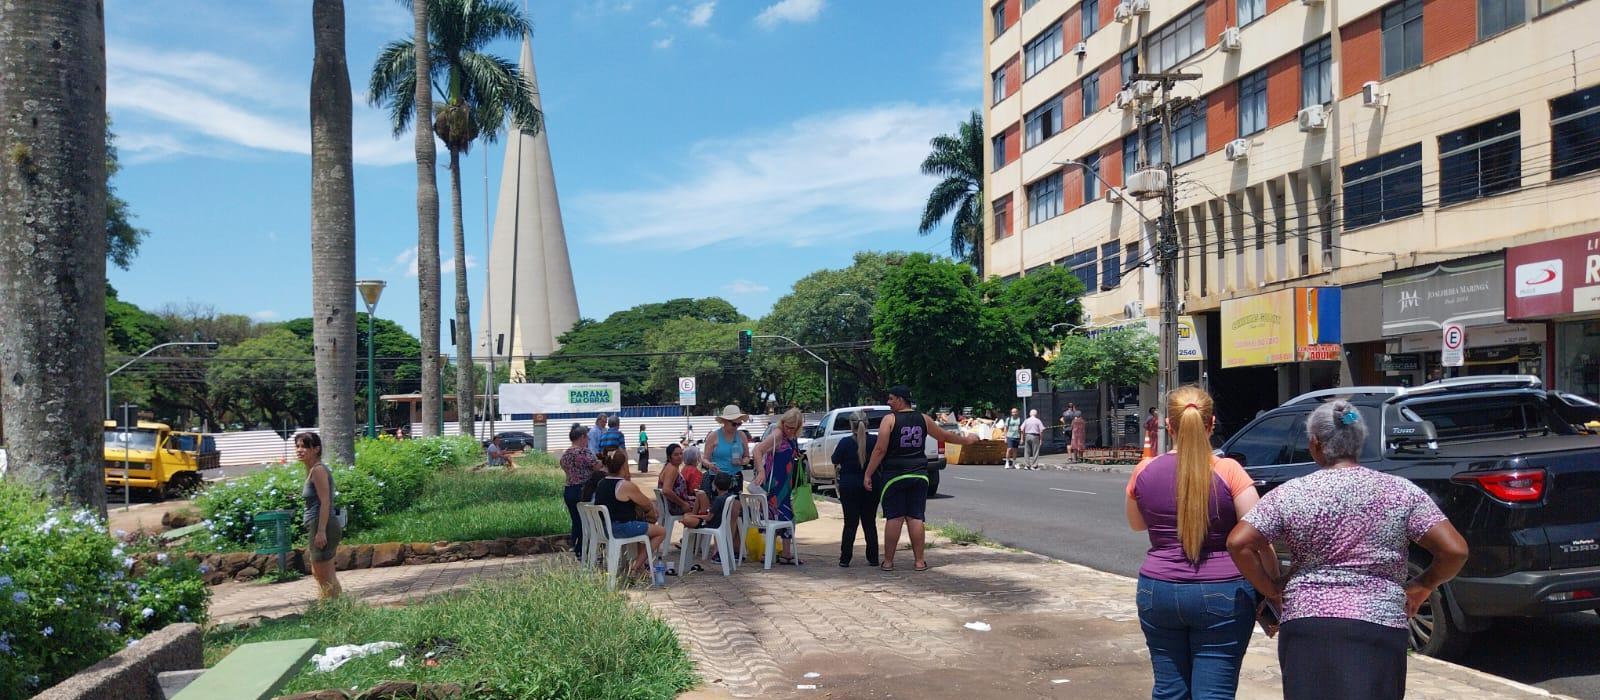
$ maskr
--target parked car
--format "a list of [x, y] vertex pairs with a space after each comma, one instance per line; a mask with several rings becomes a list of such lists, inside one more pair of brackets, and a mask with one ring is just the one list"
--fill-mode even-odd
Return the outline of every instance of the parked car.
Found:
[[[1471, 554], [1460, 576], [1438, 589], [1410, 623], [1412, 649], [1434, 657], [1456, 657], [1468, 647], [1471, 634], [1486, 629], [1494, 618], [1535, 616], [1600, 609], [1600, 438], [1583, 426], [1600, 416], [1600, 405], [1571, 394], [1547, 390], [1531, 375], [1446, 379], [1414, 388], [1377, 386], [1333, 389], [1307, 393], [1257, 417], [1222, 445], [1220, 452], [1241, 462], [1264, 492], [1317, 468], [1310, 455], [1304, 421], [1320, 402], [1344, 397], [1362, 414], [1370, 433], [1360, 461], [1365, 467], [1409, 479], [1428, 493], [1468, 542]], [[1417, 574], [1427, 564], [1427, 552], [1413, 545], [1411, 568]]]
[[495, 435], [502, 440], [502, 449], [508, 452], [519, 452], [532, 448], [535, 440], [534, 436], [529, 433], [521, 431], [507, 431], [498, 433]]
[[[840, 439], [851, 432], [849, 418], [852, 413], [859, 410], [867, 414], [869, 434], [876, 435], [879, 421], [892, 410], [886, 405], [837, 408], [827, 413], [818, 425], [818, 436], [810, 440], [804, 449], [810, 469], [811, 478], [816, 488], [836, 490], [838, 477], [836, 466], [831, 461], [832, 454]], [[929, 497], [937, 494], [942, 471], [945, 467], [944, 446], [941, 441], [930, 439], [926, 443], [925, 452], [929, 461]]]

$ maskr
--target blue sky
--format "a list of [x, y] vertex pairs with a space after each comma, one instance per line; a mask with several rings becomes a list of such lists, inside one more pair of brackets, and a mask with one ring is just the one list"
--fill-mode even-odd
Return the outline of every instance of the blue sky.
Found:
[[[895, 249], [947, 252], [947, 233], [920, 238], [915, 229], [930, 182], [916, 171], [931, 136], [952, 130], [981, 99], [981, 14], [968, 0], [690, 0], [533, 0], [534, 50], [581, 312], [595, 319], [636, 304], [683, 296], [723, 296], [751, 317], [763, 315], [797, 278], [818, 269], [846, 265], [855, 251]], [[309, 3], [304, 0], [110, 0], [107, 4], [108, 100], [124, 168], [114, 184], [150, 234], [131, 270], [109, 272], [121, 297], [148, 309], [199, 304], [272, 321], [308, 315], [310, 306], [308, 81], [312, 55]], [[389, 281], [378, 314], [417, 329], [415, 174], [411, 135], [393, 139], [380, 111], [365, 104], [366, 75], [381, 44], [410, 34], [410, 13], [394, 0], [346, 0], [348, 57], [355, 97], [357, 275]], [[503, 141], [471, 152], [462, 162], [464, 215], [475, 324], [483, 291], [485, 154], [493, 207], [504, 150]], [[449, 178], [440, 146], [442, 248], [449, 259]], [[443, 290], [446, 318], [453, 313], [453, 268], [447, 259]], [[514, 60], [519, 46], [507, 41], [492, 50]]]

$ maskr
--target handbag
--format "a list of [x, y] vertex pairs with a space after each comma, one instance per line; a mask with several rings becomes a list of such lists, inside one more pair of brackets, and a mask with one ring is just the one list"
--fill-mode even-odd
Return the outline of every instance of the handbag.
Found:
[[819, 516], [813, 496], [813, 491], [808, 472], [802, 460], [797, 458], [795, 463], [794, 480], [791, 496], [791, 503], [794, 516], [794, 522], [797, 524], [816, 520]]

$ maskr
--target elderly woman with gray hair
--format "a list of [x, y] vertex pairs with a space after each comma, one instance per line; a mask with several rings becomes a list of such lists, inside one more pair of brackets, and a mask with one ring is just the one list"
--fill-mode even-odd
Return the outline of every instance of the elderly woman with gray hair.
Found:
[[[1272, 489], [1244, 516], [1227, 539], [1229, 551], [1240, 570], [1278, 615], [1281, 622], [1279, 650], [1285, 700], [1359, 698], [1380, 700], [1404, 697], [1409, 620], [1433, 591], [1459, 573], [1468, 555], [1466, 542], [1425, 492], [1409, 481], [1359, 466], [1368, 431], [1359, 411], [1345, 400], [1333, 400], [1320, 405], [1307, 419], [1310, 453], [1321, 469]], [[1272, 553], [1272, 541], [1285, 542], [1293, 564], [1283, 580], [1275, 580], [1262, 568], [1262, 556]], [[1413, 542], [1431, 555], [1429, 565], [1419, 576], [1407, 582], [1408, 553]]]

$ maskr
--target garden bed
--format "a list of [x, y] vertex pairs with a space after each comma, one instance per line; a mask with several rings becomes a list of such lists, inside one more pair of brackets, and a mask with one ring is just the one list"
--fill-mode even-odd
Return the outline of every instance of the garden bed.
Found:
[[[206, 637], [206, 659], [212, 665], [237, 645], [253, 642], [315, 637], [325, 646], [393, 641], [403, 648], [354, 660], [327, 674], [307, 668], [280, 692], [290, 694], [337, 688], [351, 696], [389, 681], [478, 689], [474, 697], [511, 698], [672, 698], [696, 683], [693, 666], [671, 628], [649, 611], [634, 606], [592, 574], [562, 570], [478, 583], [465, 591], [415, 602], [402, 607], [375, 607], [347, 601], [315, 606], [302, 617], [265, 622], [248, 630], [212, 631]], [[432, 667], [418, 658], [433, 649], [445, 649]], [[389, 664], [404, 653], [408, 660], [396, 669]]]

